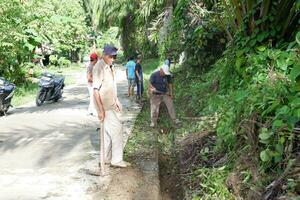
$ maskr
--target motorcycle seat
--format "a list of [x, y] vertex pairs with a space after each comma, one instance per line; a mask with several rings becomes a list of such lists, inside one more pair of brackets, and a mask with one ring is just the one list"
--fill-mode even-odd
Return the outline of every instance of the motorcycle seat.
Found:
[[10, 84], [9, 85], [5, 85], [4, 87], [4, 91], [9, 93], [13, 91], [15, 87], [14, 85]]
[[45, 72], [40, 75], [43, 77], [53, 78], [54, 76], [54, 75], [48, 72]]
[[64, 77], [55, 77], [54, 82], [56, 83], [54, 84], [59, 84], [64, 82]]

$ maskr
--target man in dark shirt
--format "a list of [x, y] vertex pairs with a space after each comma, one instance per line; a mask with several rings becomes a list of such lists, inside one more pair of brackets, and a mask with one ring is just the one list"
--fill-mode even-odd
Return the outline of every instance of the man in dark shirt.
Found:
[[160, 69], [160, 70], [155, 72], [151, 74], [149, 84], [150, 103], [151, 109], [151, 122], [150, 126], [154, 128], [157, 124], [157, 119], [158, 119], [160, 103], [163, 101], [166, 105], [168, 110], [169, 115], [173, 122], [173, 125], [178, 125], [179, 121], [176, 117], [176, 116], [173, 103], [173, 93], [172, 88], [171, 73], [170, 73], [168, 64], [165, 63]]
[[143, 75], [141, 63], [141, 59], [139, 56], [136, 61], [135, 71], [135, 75], [137, 88], [137, 100], [141, 100], [141, 96], [142, 96], [144, 90], [143, 81]]

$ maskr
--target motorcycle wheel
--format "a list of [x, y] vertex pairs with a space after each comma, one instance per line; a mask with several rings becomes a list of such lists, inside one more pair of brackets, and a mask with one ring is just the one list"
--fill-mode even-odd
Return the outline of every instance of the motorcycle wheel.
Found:
[[0, 111], [0, 116], [3, 116], [7, 114], [9, 107], [10, 106], [4, 105], [3, 105]]
[[62, 90], [60, 90], [60, 92], [53, 100], [54, 102], [58, 102], [59, 99], [62, 98]]
[[53, 101], [55, 102], [59, 102], [58, 101], [60, 98], [59, 97], [55, 97]]
[[38, 106], [42, 105], [42, 104], [45, 100], [47, 92], [43, 90], [39, 90], [39, 91], [36, 98], [36, 105]]

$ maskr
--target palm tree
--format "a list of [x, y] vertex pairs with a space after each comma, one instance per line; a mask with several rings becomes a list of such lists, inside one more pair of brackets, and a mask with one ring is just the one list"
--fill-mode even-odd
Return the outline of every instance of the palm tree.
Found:
[[[271, 33], [273, 38], [276, 34], [278, 40], [282, 38], [286, 40], [293, 39], [299, 27], [298, 21], [300, 16], [299, 2], [295, 0], [273, 0], [275, 1], [267, 0], [247, 0], [243, 1], [235, 0], [221, 0], [225, 8], [227, 16], [226, 22], [230, 27], [231, 33], [235, 33], [241, 29], [244, 24], [247, 28], [246, 35], [252, 35], [256, 30], [265, 31], [277, 31], [275, 32]], [[267, 34], [264, 39], [268, 39]]]
[[170, 6], [176, 2], [173, 0], [121, 0], [116, 1], [108, 0], [82, 0], [83, 7], [86, 11], [88, 16], [88, 20], [91, 24], [95, 32], [98, 30], [102, 30], [110, 26], [117, 26], [120, 28], [121, 44], [124, 50], [125, 56], [131, 55], [138, 51], [140, 51], [137, 39], [137, 36], [142, 36], [143, 44], [150, 43], [147, 32], [152, 20], [165, 10], [163, 9]]

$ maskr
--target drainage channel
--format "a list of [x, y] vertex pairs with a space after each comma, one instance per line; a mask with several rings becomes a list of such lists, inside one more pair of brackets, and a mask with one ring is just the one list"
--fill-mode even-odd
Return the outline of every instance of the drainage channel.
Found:
[[183, 196], [183, 191], [180, 178], [180, 168], [178, 155], [175, 142], [175, 136], [171, 129], [167, 129], [163, 131], [158, 136], [158, 160], [159, 176], [161, 196], [162, 200], [182, 200], [184, 195]]
[[159, 174], [160, 184], [161, 196], [162, 200], [182, 200], [183, 198], [183, 192], [180, 179], [178, 161], [176, 157], [170, 157], [167, 155], [160, 154], [159, 157]]

